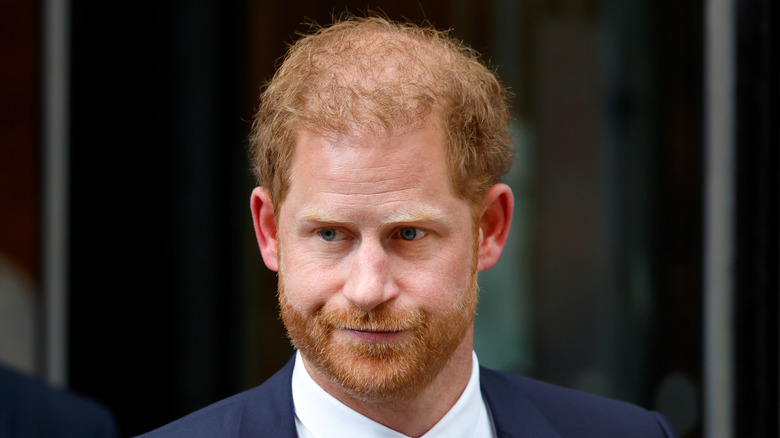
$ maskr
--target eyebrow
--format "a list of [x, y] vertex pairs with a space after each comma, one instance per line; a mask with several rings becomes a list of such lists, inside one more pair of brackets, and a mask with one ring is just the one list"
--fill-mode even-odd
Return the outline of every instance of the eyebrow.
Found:
[[[448, 224], [453, 220], [441, 210], [430, 206], [422, 206], [411, 208], [402, 208], [395, 211], [388, 217], [383, 219], [382, 222], [387, 224], [406, 223], [440, 222]], [[354, 222], [353, 220], [334, 212], [328, 211], [321, 209], [312, 209], [304, 211], [301, 215], [302, 221], [308, 222], [331, 223], [341, 223], [345, 224]]]

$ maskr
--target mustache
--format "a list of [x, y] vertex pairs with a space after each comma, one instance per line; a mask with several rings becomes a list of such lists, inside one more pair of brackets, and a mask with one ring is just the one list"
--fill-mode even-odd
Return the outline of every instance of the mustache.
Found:
[[397, 332], [417, 329], [423, 326], [426, 320], [426, 313], [419, 309], [414, 309], [399, 311], [392, 311], [383, 306], [369, 311], [365, 311], [354, 307], [343, 309], [334, 308], [325, 306], [319, 310], [318, 320], [327, 327], [334, 329], [343, 329], [361, 331], [384, 332]]

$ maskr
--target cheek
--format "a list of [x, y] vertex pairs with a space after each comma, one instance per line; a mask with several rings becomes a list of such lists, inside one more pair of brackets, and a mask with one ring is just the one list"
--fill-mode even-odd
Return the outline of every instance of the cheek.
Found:
[[441, 251], [434, 257], [423, 263], [413, 263], [405, 264], [396, 271], [396, 277], [399, 287], [414, 296], [423, 307], [438, 308], [449, 302], [455, 302], [466, 293], [470, 292], [473, 275], [475, 271], [475, 264], [471, 246], [467, 247], [458, 247], [451, 251]]
[[328, 266], [318, 262], [303, 251], [291, 251], [289, 255], [282, 252], [280, 258], [281, 262], [279, 272], [280, 280], [283, 284], [285, 293], [289, 302], [295, 307], [301, 309], [315, 309], [320, 307], [341, 289], [342, 282], [338, 267]]

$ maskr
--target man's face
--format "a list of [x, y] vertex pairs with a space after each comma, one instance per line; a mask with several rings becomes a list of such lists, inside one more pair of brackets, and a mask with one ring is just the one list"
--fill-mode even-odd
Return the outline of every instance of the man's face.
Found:
[[477, 233], [469, 205], [454, 194], [448, 178], [443, 137], [437, 128], [429, 127], [389, 138], [331, 138], [303, 133], [297, 140], [289, 190], [277, 216], [281, 312], [291, 340], [303, 355], [307, 368], [357, 398], [377, 400], [411, 396], [425, 387], [438, 374], [458, 348], [471, 350], [470, 331], [477, 301], [476, 268]]

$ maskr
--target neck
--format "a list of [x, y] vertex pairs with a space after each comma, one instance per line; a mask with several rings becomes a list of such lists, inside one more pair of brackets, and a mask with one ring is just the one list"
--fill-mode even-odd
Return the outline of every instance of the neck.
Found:
[[473, 325], [446, 365], [430, 384], [411, 397], [378, 401], [357, 399], [353, 397], [325, 376], [303, 357], [303, 361], [307, 371], [315, 382], [336, 399], [357, 412], [379, 423], [410, 437], [420, 437], [433, 427], [452, 407], [460, 397], [469, 381], [472, 371]]

